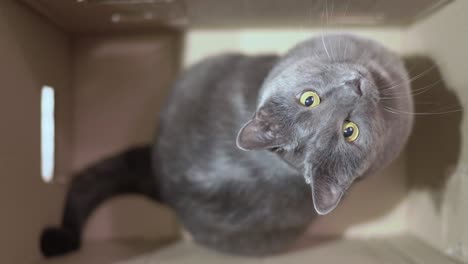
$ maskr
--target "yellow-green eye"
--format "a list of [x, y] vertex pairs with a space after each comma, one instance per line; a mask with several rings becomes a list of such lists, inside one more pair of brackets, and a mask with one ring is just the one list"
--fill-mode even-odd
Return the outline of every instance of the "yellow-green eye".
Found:
[[320, 98], [317, 93], [310, 91], [303, 93], [300, 98], [300, 103], [305, 106], [311, 108], [316, 106], [320, 104]]
[[358, 138], [359, 134], [359, 128], [355, 123], [350, 121], [346, 121], [343, 126], [343, 135], [348, 142], [352, 142], [356, 140]]

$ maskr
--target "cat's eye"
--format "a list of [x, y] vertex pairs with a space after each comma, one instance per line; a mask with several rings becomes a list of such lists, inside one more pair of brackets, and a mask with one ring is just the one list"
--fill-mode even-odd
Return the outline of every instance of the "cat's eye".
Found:
[[320, 98], [317, 93], [311, 91], [307, 91], [302, 94], [299, 101], [303, 105], [310, 108], [314, 107], [320, 104]]
[[346, 121], [344, 124], [342, 129], [343, 135], [348, 142], [352, 142], [356, 140], [358, 138], [359, 134], [359, 128], [355, 123], [350, 121]]

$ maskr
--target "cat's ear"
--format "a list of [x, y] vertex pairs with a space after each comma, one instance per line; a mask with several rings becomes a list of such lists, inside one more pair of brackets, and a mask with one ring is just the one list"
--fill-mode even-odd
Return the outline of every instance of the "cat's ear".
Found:
[[339, 185], [333, 180], [333, 178], [326, 175], [314, 175], [311, 180], [310, 184], [312, 191], [313, 201], [314, 207], [317, 213], [321, 215], [325, 215], [331, 212], [337, 207], [341, 200], [346, 188]]
[[284, 142], [284, 138], [280, 134], [280, 126], [276, 124], [270, 120], [263, 118], [255, 117], [246, 123], [240, 130], [237, 136], [237, 140], [236, 141], [237, 147], [243, 150], [249, 150], [264, 149], [276, 147], [281, 146]]

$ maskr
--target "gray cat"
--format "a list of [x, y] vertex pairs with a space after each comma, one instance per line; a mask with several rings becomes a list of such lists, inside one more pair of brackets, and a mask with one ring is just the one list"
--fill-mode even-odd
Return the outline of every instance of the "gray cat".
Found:
[[107, 198], [124, 193], [140, 193], [167, 204], [174, 209], [181, 222], [198, 243], [228, 253], [247, 255], [264, 255], [282, 252], [290, 248], [316, 216], [327, 214], [335, 208], [355, 180], [373, 174], [391, 162], [403, 148], [412, 127], [413, 116], [397, 112], [411, 113], [413, 109], [408, 77], [400, 58], [376, 42], [349, 35], [328, 35], [310, 39], [300, 44], [283, 56], [264, 56], [248, 57], [237, 53], [210, 58], [190, 68], [181, 74], [161, 115], [159, 131], [155, 145], [135, 148], [95, 164], [74, 178], [68, 193], [62, 227], [46, 229], [42, 234], [41, 247], [45, 256], [55, 256], [77, 249], [80, 244], [80, 234], [87, 217], [94, 208]]

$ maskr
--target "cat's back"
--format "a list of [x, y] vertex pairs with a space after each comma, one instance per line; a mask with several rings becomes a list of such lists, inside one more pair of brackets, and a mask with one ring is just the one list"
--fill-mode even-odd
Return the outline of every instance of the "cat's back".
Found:
[[240, 54], [226, 54], [209, 58], [202, 61], [182, 72], [173, 87], [172, 92], [162, 112], [157, 139], [156, 155], [161, 159], [161, 166], [165, 170], [164, 174], [173, 174], [177, 172], [196, 171], [216, 172], [222, 164], [224, 169], [229, 168], [229, 164], [235, 164], [238, 168], [239, 161], [249, 163], [249, 159], [256, 155], [244, 152], [236, 147], [236, 140], [237, 132], [250, 117], [254, 113], [259, 90], [266, 76], [277, 59], [274, 55], [255, 56], [247, 56]]
[[233, 112], [240, 112], [244, 111], [254, 112], [258, 91], [266, 75], [278, 57], [272, 55], [258, 56], [252, 57], [241, 54], [229, 53], [210, 57], [199, 62], [183, 71], [179, 76], [172, 88], [171, 93], [163, 110], [161, 116], [161, 123], [174, 122], [174, 118], [190, 119], [194, 118], [198, 121], [209, 121], [207, 117], [215, 114], [218, 118], [228, 114], [239, 114]]

